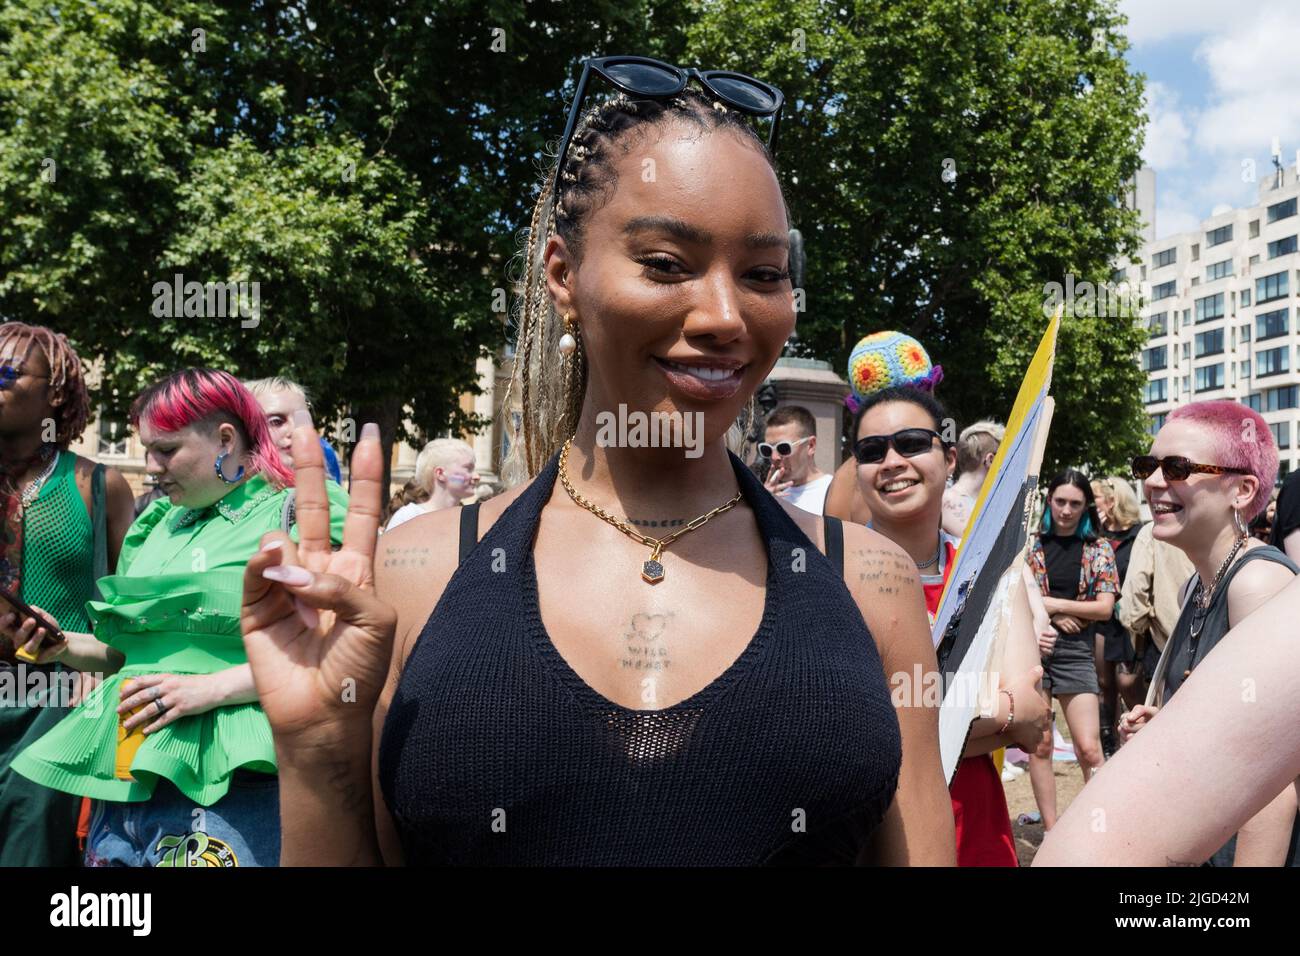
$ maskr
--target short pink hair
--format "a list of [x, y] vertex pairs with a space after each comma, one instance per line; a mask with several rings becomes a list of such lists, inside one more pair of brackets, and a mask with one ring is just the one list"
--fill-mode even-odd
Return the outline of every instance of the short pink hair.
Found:
[[1234, 400], [1212, 400], [1192, 403], [1179, 407], [1169, 414], [1167, 422], [1182, 421], [1197, 425], [1210, 439], [1215, 460], [1205, 463], [1245, 469], [1259, 480], [1259, 489], [1251, 503], [1243, 511], [1245, 519], [1249, 523], [1266, 509], [1278, 473], [1280, 453], [1268, 424], [1259, 413]]
[[229, 422], [242, 430], [248, 449], [253, 474], [262, 474], [277, 487], [293, 486], [295, 476], [283, 463], [272, 441], [266, 416], [253, 394], [235, 377], [226, 372], [207, 368], [191, 368], [174, 373], [145, 389], [134, 401], [130, 415], [131, 424], [137, 427], [141, 421], [159, 432], [174, 432], [193, 424], [212, 420]]

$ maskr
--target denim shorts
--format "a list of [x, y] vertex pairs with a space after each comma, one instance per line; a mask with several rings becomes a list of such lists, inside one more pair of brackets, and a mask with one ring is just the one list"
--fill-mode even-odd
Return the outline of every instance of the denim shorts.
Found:
[[226, 795], [209, 807], [198, 806], [168, 781], [160, 779], [150, 800], [139, 802], [94, 801], [84, 863], [87, 867], [269, 867], [278, 866], [280, 847], [278, 776], [237, 770]]
[[1099, 690], [1094, 653], [1095, 639], [1090, 628], [1083, 636], [1062, 635], [1057, 638], [1052, 655], [1041, 658], [1044, 671], [1042, 679], [1043, 689], [1055, 697], [1084, 693], [1098, 694]]

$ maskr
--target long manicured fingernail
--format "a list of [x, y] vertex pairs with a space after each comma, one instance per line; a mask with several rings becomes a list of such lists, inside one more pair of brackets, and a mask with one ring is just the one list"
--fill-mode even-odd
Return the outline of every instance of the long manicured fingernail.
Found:
[[309, 584], [313, 579], [312, 573], [303, 568], [291, 565], [276, 565], [266, 568], [263, 572], [263, 577], [270, 580], [293, 586], [303, 586]]
[[311, 427], [313, 423], [310, 412], [304, 409], [297, 409], [293, 415], [293, 420], [295, 427], [302, 426], [306, 426]]
[[273, 539], [262, 546], [260, 551], [267, 552], [279, 549], [283, 547], [283, 539]]
[[364, 423], [360, 436], [361, 440], [371, 439], [376, 440], [380, 440], [380, 433], [378, 425], [374, 422]]
[[295, 599], [294, 603], [298, 614], [300, 618], [307, 627], [314, 629], [319, 623], [319, 615], [316, 609], [311, 607], [300, 600]]

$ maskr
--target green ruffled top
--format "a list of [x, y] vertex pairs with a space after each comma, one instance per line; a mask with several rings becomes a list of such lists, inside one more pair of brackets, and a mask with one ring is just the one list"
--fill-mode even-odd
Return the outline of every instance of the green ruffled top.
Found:
[[[166, 778], [198, 805], [209, 806], [226, 794], [233, 772], [240, 768], [273, 774], [277, 770], [270, 726], [258, 703], [228, 705], [179, 719], [146, 737], [131, 763], [132, 780], [117, 779], [115, 768], [121, 683], [133, 676], [149, 673], [207, 674], [247, 663], [239, 621], [244, 566], [267, 531], [279, 529], [287, 490], [276, 490], [260, 474], [233, 489], [214, 505], [197, 511], [173, 506], [166, 497], [153, 502], [129, 528], [120, 553], [117, 573], [99, 580], [103, 600], [86, 603], [96, 638], [121, 652], [127, 658], [122, 669], [102, 682], [65, 719], [15, 758], [12, 769], [42, 786], [100, 800], [135, 802], [149, 799], [159, 778]], [[328, 481], [331, 515], [331, 539], [339, 546], [348, 496], [337, 484]]]

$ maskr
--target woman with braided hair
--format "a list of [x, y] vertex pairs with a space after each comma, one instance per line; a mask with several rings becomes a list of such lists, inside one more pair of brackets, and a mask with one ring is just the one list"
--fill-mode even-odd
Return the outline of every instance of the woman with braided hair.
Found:
[[[788, 270], [788, 217], [771, 154], [742, 115], [780, 115], [780, 92], [741, 74], [680, 69], [636, 56], [587, 61], [559, 155], [558, 186], [542, 189], [529, 230], [513, 388], [523, 406], [506, 469], [524, 484], [481, 505], [436, 512], [386, 534], [375, 553], [381, 465], [376, 429], [367, 425], [352, 462], [353, 491], [342, 552], [322, 548], [323, 495], [316, 472], [299, 479], [301, 546], [273, 534], [246, 569], [243, 621], [246, 647], [280, 757], [284, 864], [388, 863], [738, 865], [769, 862], [952, 864], [953, 824], [938, 754], [937, 709], [912, 700], [895, 709], [884, 675], [935, 669], [920, 583], [906, 554], [878, 534], [797, 511], [773, 499], [726, 446], [728, 434], [794, 329]], [[598, 419], [614, 413], [657, 421], [699, 421], [703, 442], [687, 448], [608, 438]], [[588, 79], [598, 74], [622, 93], [580, 114]], [[315, 458], [314, 432], [306, 423], [294, 433], [294, 463]], [[313, 627], [294, 614], [295, 600], [322, 612]]]

